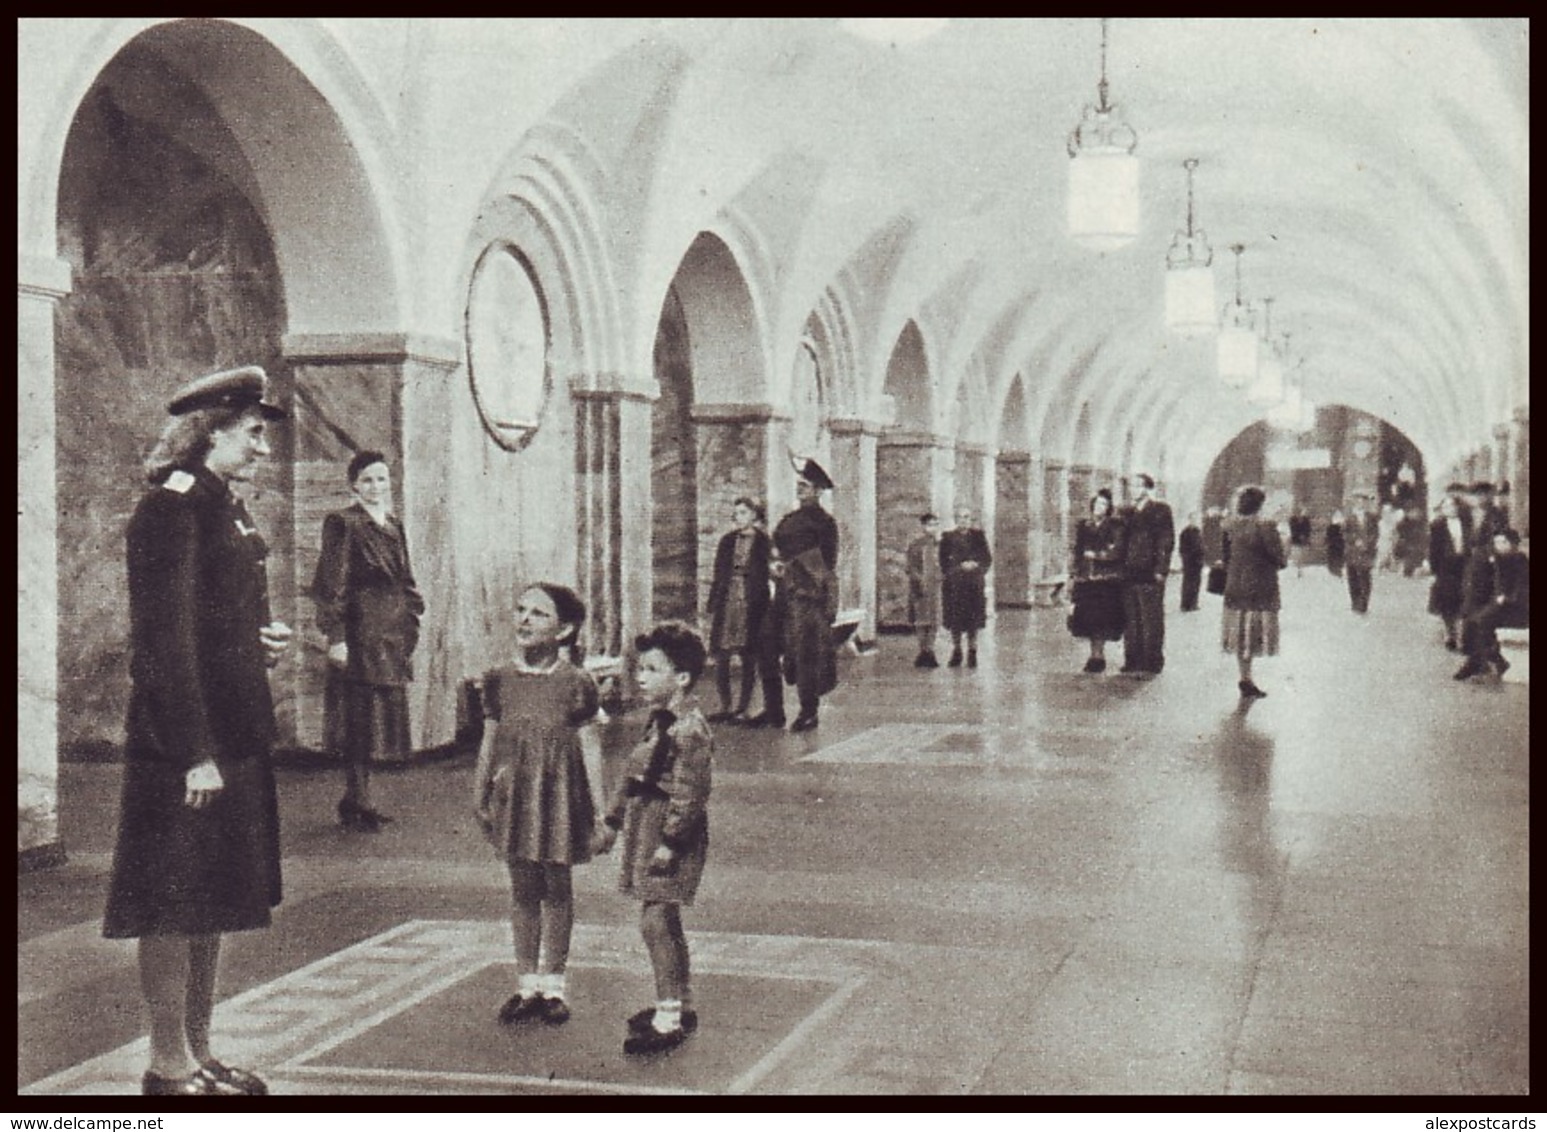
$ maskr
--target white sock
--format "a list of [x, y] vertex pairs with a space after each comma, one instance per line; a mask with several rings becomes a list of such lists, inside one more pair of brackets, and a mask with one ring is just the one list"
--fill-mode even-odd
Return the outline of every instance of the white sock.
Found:
[[678, 999], [664, 999], [658, 1001], [652, 1020], [652, 1028], [660, 1033], [667, 1033], [680, 1028], [681, 1022], [682, 1001]]
[[541, 983], [540, 991], [545, 998], [566, 999], [566, 977], [564, 973], [550, 973], [539, 976]]
[[541, 975], [534, 973], [524, 973], [519, 976], [518, 987], [521, 998], [533, 998], [541, 992]]

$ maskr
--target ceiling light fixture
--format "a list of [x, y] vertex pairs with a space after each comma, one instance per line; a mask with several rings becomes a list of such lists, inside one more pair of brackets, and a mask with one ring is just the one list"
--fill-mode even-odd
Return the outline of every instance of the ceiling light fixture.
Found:
[[1258, 339], [1255, 327], [1255, 309], [1242, 301], [1240, 256], [1246, 247], [1238, 242], [1230, 247], [1236, 258], [1236, 288], [1234, 301], [1224, 307], [1217, 342], [1217, 362], [1219, 377], [1226, 386], [1235, 389], [1247, 388], [1256, 380], [1258, 364]]
[[1176, 232], [1167, 255], [1166, 294], [1166, 321], [1168, 328], [1184, 337], [1197, 337], [1217, 332], [1215, 279], [1212, 267], [1212, 249], [1203, 230], [1194, 228], [1194, 172], [1199, 163], [1197, 158], [1189, 158], [1183, 162], [1187, 175], [1188, 202], [1186, 232]]
[[1070, 160], [1068, 186], [1067, 218], [1069, 235], [1082, 246], [1101, 252], [1116, 250], [1132, 242], [1140, 232], [1139, 161], [1133, 154], [1138, 135], [1124, 122], [1115, 118], [1116, 105], [1108, 102], [1108, 84], [1106, 75], [1107, 19], [1102, 18], [1101, 75], [1098, 85], [1098, 101], [1094, 106], [1086, 104], [1080, 123], [1070, 132], [1066, 147]]

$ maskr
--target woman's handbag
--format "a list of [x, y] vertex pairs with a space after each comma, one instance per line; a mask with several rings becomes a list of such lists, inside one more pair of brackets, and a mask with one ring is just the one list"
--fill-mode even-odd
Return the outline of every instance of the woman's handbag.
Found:
[[1225, 592], [1227, 575], [1225, 566], [1216, 564], [1210, 567], [1207, 580], [1207, 593], [1221, 595]]

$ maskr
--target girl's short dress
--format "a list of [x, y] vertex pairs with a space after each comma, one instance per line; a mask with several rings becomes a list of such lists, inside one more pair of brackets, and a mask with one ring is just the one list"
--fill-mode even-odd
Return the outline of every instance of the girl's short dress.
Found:
[[495, 726], [491, 808], [494, 818], [490, 840], [507, 860], [579, 865], [591, 859], [590, 839], [595, 827], [596, 814], [578, 729], [596, 714], [599, 696], [595, 682], [587, 673], [562, 659], [552, 670], [535, 672], [512, 666], [494, 669], [485, 676], [484, 691], [486, 726]]
[[[708, 847], [707, 803], [711, 785], [713, 742], [710, 727], [696, 706], [671, 720], [656, 715], [631, 754], [609, 816], [609, 824], [621, 827], [621, 860], [620, 891], [645, 902], [692, 905], [701, 879]], [[670, 874], [656, 875], [648, 871], [653, 855], [662, 844], [670, 844], [678, 851]]]

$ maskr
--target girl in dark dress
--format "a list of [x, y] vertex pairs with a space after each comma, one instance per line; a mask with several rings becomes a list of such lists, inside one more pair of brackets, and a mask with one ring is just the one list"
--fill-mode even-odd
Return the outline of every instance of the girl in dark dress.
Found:
[[1082, 671], [1099, 674], [1105, 670], [1104, 648], [1106, 642], [1123, 639], [1122, 563], [1124, 555], [1121, 521], [1113, 514], [1113, 500], [1110, 490], [1103, 488], [1090, 500], [1089, 517], [1078, 522], [1069, 570], [1074, 607], [1067, 622], [1070, 634], [1089, 641], [1090, 654]]
[[976, 634], [986, 626], [985, 571], [993, 564], [985, 533], [978, 527], [975, 510], [967, 506], [957, 509], [957, 527], [941, 536], [939, 551], [942, 575], [943, 621], [952, 638], [953, 646], [948, 667], [958, 667], [963, 663], [962, 636], [967, 636], [967, 667], [977, 666]]
[[291, 630], [270, 616], [265, 571], [266, 545], [231, 485], [249, 480], [269, 450], [265, 424], [285, 414], [263, 400], [266, 377], [257, 366], [203, 377], [182, 389], [168, 407], [173, 417], [144, 465], [151, 486], [128, 523], [127, 552], [132, 682], [118, 829], [103, 926], [104, 937], [138, 939], [139, 974], [150, 1020], [150, 1065], [141, 1082], [145, 1095], [263, 1095], [268, 1088], [255, 1074], [220, 1063], [209, 1049], [222, 933], [266, 927], [281, 895], [277, 794], [270, 760], [276, 727], [267, 671], [287, 649]]
[[[738, 723], [744, 721], [758, 673], [764, 619], [769, 601], [770, 538], [758, 525], [764, 517], [763, 507], [749, 497], [740, 497], [734, 501], [732, 514], [734, 529], [722, 537], [718, 545], [707, 608], [712, 618], [711, 650], [714, 655], [720, 710], [708, 717], [711, 722], [729, 721]], [[732, 655], [739, 656], [741, 665], [739, 698], [732, 710], [730, 669]]]
[[390, 819], [373, 808], [368, 770], [372, 761], [405, 758], [411, 747], [407, 694], [424, 602], [414, 582], [403, 525], [389, 510], [392, 480], [384, 454], [367, 450], [354, 455], [347, 468], [355, 505], [327, 516], [323, 526], [322, 547], [311, 590], [320, 630], [327, 636], [329, 665], [325, 695], [325, 746], [343, 759], [346, 773], [345, 795], [338, 805], [339, 820], [348, 829], [373, 832]]

